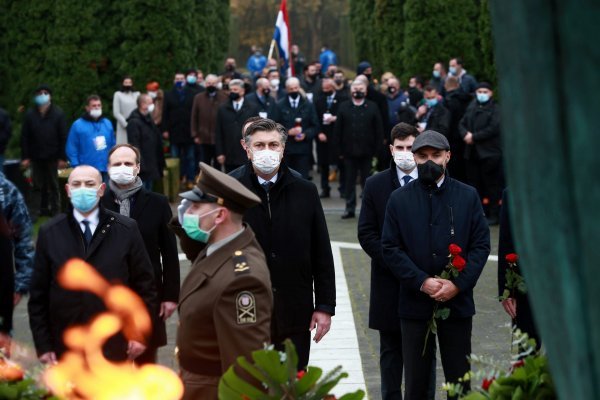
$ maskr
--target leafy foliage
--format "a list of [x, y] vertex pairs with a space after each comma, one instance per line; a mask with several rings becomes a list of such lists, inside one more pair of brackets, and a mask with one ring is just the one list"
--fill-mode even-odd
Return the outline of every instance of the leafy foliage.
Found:
[[[257, 400], [301, 399], [306, 400], [313, 400], [329, 398], [330, 392], [341, 379], [345, 378], [349, 375], [341, 371], [341, 367], [336, 368], [324, 376], [322, 369], [315, 367], [309, 367], [305, 373], [297, 373], [296, 368], [298, 358], [294, 346], [290, 340], [285, 340], [285, 354], [272, 349], [259, 350], [252, 353], [254, 364], [249, 363], [244, 357], [239, 357], [237, 361], [240, 368], [244, 371], [248, 378], [244, 378], [237, 374], [234, 366], [230, 367], [220, 380], [218, 391], [220, 400], [240, 399]], [[361, 390], [341, 396], [340, 400], [359, 400], [363, 398], [365, 393]], [[250, 377], [262, 383], [267, 392], [261, 390], [247, 381]]]

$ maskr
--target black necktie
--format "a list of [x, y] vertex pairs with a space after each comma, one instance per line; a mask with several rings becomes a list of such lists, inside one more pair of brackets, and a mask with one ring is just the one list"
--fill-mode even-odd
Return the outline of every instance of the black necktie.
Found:
[[404, 185], [408, 184], [413, 178], [409, 175], [405, 175], [402, 179], [404, 181]]
[[83, 220], [82, 222], [85, 226], [85, 229], [83, 233], [84, 238], [86, 246], [86, 248], [88, 247], [92, 239], [92, 233], [89, 225], [90, 223], [91, 222], [87, 220]]
[[261, 184], [261, 185], [266, 192], [268, 193], [273, 185], [274, 185], [274, 183], [270, 181], [266, 181]]

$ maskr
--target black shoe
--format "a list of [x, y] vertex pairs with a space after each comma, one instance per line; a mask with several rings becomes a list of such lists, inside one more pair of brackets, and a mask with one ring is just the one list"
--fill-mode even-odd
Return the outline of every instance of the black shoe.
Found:
[[321, 191], [321, 192], [319, 196], [321, 198], [329, 198], [330, 196], [330, 191], [328, 190], [325, 190]]
[[353, 212], [345, 211], [341, 217], [341, 219], [348, 219], [355, 218], [355, 213]]

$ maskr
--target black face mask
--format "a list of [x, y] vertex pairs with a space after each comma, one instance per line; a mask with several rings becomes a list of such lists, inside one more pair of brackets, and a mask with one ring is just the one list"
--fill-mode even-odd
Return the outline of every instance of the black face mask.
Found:
[[323, 91], [322, 93], [327, 96], [330, 96], [335, 92], [331, 91]]
[[133, 90], [133, 86], [131, 85], [123, 85], [122, 87], [122, 91], [125, 92], [131, 92]]
[[236, 101], [237, 100], [241, 98], [239, 97], [241, 97], [239, 93], [231, 92], [230, 94], [229, 92], [229, 97], [232, 101]]
[[225, 70], [228, 71], [234, 71], [235, 68], [234, 65], [230, 64], [228, 64], [225, 66]]
[[211, 94], [216, 92], [217, 90], [217, 88], [213, 86], [207, 86], [206, 88], [207, 92]]
[[361, 91], [357, 91], [359, 92], [354, 92], [352, 93], [352, 97], [356, 99], [361, 99], [365, 98], [365, 93]]
[[335, 79], [334, 81], [336, 85], [340, 85], [344, 83], [344, 80], [342, 79]]
[[299, 94], [298, 92], [291, 92], [293, 93], [289, 93], [289, 96], [294, 100], [296, 100], [298, 98]]
[[396, 88], [394, 87], [388, 87], [387, 91], [388, 91], [389, 94], [395, 94], [396, 92]]
[[270, 89], [263, 89], [263, 94], [264, 96], [268, 96], [270, 93]]
[[316, 74], [309, 74], [308, 76], [311, 80], [315, 80], [317, 78], [318, 74], [314, 73]]
[[363, 74], [369, 81], [370, 83], [372, 76], [371, 74]]
[[445, 171], [444, 167], [436, 163], [431, 160], [429, 160], [422, 164], [417, 164], [418, 175], [418, 179], [426, 185], [431, 186], [435, 185], [438, 179], [443, 175]]

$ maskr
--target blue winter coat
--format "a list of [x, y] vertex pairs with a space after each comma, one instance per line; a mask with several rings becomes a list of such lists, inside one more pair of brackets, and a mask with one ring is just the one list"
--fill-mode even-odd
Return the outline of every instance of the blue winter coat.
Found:
[[474, 316], [475, 312], [473, 297], [473, 289], [480, 275], [490, 253], [490, 233], [477, 192], [474, 188], [446, 176], [440, 188], [428, 188], [418, 179], [395, 191], [391, 196], [387, 206], [382, 237], [382, 248], [384, 261], [401, 285], [398, 310], [401, 318], [410, 319], [429, 319], [432, 314], [435, 301], [419, 290], [426, 279], [440, 274], [448, 262], [448, 247], [452, 242], [462, 248], [462, 256], [467, 262], [465, 269], [453, 281], [460, 291], [454, 298], [443, 304], [450, 309], [450, 318], [457, 317], [461, 318]]
[[108, 154], [111, 148], [116, 144], [114, 131], [111, 122], [102, 116], [99, 120], [94, 120], [87, 113], [74, 122], [70, 129], [66, 145], [66, 153], [70, 163], [74, 167], [81, 165], [90, 165], [102, 172], [107, 172]]

